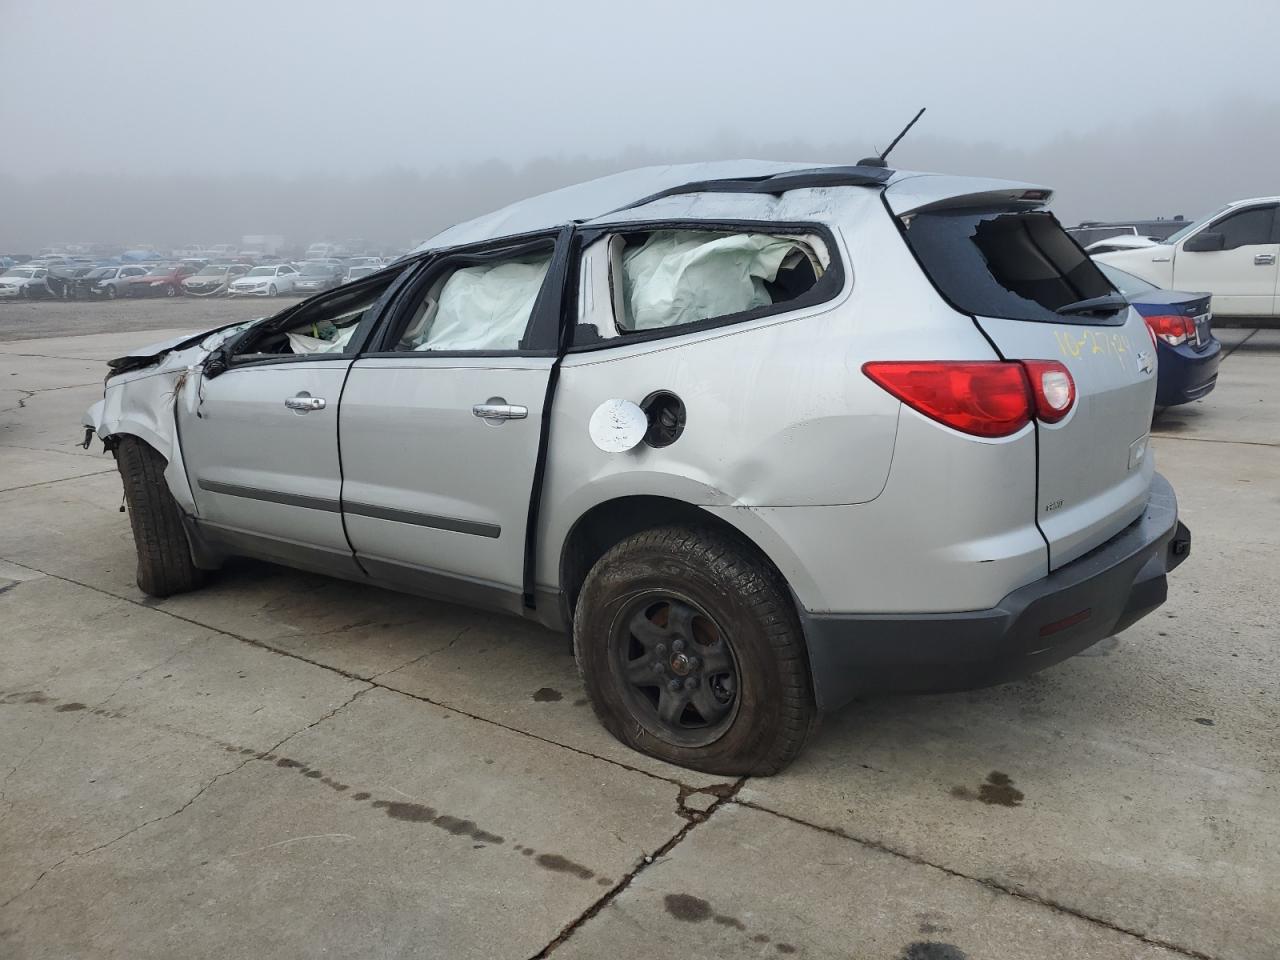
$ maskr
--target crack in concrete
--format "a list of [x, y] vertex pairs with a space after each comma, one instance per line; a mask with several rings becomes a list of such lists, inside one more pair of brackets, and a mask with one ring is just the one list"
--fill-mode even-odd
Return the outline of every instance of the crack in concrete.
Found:
[[[686, 838], [698, 825], [707, 821], [724, 804], [731, 801], [748, 779], [743, 777], [735, 781], [729, 790], [723, 792], [700, 818], [688, 820], [673, 836], [653, 852], [642, 857], [633, 868], [629, 871], [602, 896], [595, 901], [582, 913], [561, 929], [560, 933], [541, 950], [531, 956], [529, 960], [543, 960], [569, 939], [584, 925], [597, 915], [632, 884], [635, 878], [660, 859], [666, 856]], [[682, 805], [678, 799], [678, 812]]]
[[98, 381], [89, 383], [64, 385], [55, 387], [41, 388], [33, 390], [19, 387], [6, 387], [22, 395], [18, 398], [17, 407], [0, 408], [0, 413], [8, 412], [26, 408], [28, 401], [40, 393], [98, 385]]
[[897, 848], [884, 842], [854, 835], [840, 828], [817, 824], [792, 815], [775, 810], [755, 802], [738, 798], [736, 794], [728, 800], [732, 803], [852, 842], [869, 849], [938, 871], [952, 877], [978, 884], [990, 890], [1045, 907], [1054, 911], [1196, 960], [1218, 960], [1212, 955], [1156, 937], [1112, 921], [1099, 918], [1057, 901], [1005, 883], [992, 877], [976, 877]]
[[[530, 960], [545, 957], [620, 894], [643, 869], [678, 845], [691, 830], [708, 819], [726, 803], [730, 802], [853, 842], [865, 847], [887, 854], [1052, 910], [1197, 960], [1218, 960], [1210, 955], [1083, 912], [1077, 909], [991, 878], [975, 877], [872, 839], [855, 836], [843, 830], [810, 822], [736, 797], [747, 778], [741, 778], [699, 818], [692, 818], [658, 850], [645, 858], [588, 909], [563, 929], [560, 934]], [[246, 638], [94, 586], [22, 563], [7, 561], [24, 568], [154, 611], [268, 651], [369, 685], [366, 689], [377, 688], [429, 704], [507, 731], [694, 792], [700, 788], [513, 727], [424, 696], [405, 692], [376, 682], [376, 677], [366, 677]], [[240, 764], [235, 770], [260, 756], [255, 755]], [[683, 805], [677, 800], [677, 814]]]
[[220, 772], [203, 784], [194, 794], [175, 810], [167, 814], [149, 819], [133, 827], [110, 840], [100, 843], [86, 850], [73, 852], [41, 872], [31, 884], [0, 904], [0, 910], [5, 909], [38, 886], [46, 876], [70, 860], [83, 858], [113, 845], [150, 825], [171, 819], [183, 813], [218, 781], [237, 772], [250, 763], [262, 759], [269, 754], [273, 754], [288, 741], [334, 716], [347, 707], [359, 697], [375, 687], [369, 685], [357, 691], [349, 698], [319, 718], [290, 733], [267, 750], [249, 755], [231, 768]]
[[461, 630], [448, 644], [423, 654], [387, 671], [377, 674], [370, 678], [369, 682], [375, 682], [381, 678], [385, 677], [423, 661], [440, 653], [451, 649], [471, 628], [470, 624]]

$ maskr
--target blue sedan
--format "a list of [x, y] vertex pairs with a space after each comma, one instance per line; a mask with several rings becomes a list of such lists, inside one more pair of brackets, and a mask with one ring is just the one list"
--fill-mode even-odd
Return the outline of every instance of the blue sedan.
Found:
[[1161, 289], [1134, 275], [1104, 263], [1094, 262], [1112, 284], [1145, 319], [1157, 347], [1158, 371], [1156, 406], [1163, 407], [1186, 403], [1203, 397], [1213, 390], [1216, 383], [1222, 345], [1213, 334], [1211, 327], [1210, 295], [1206, 293], [1186, 293]]

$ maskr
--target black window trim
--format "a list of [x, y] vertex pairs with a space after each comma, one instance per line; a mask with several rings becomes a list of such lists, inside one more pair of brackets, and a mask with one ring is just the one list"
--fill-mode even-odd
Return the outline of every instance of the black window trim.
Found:
[[[359, 358], [400, 359], [527, 357], [556, 357], [564, 300], [561, 279], [568, 265], [572, 228], [568, 225], [481, 242], [431, 250], [419, 255], [419, 263], [382, 312], [377, 329], [363, 345]], [[408, 312], [416, 308], [421, 296], [440, 275], [442, 270], [513, 258], [545, 247], [549, 242], [552, 246], [551, 261], [535, 302], [519, 348], [515, 350], [467, 350], [407, 351], [393, 349]]]
[[647, 233], [659, 230], [687, 230], [761, 233], [775, 235], [815, 235], [821, 238], [827, 249], [829, 263], [818, 281], [800, 296], [780, 303], [675, 326], [639, 331], [619, 331], [617, 336], [577, 342], [578, 330], [576, 313], [569, 323], [574, 326], [573, 337], [567, 352], [573, 354], [596, 351], [675, 337], [809, 309], [836, 300], [845, 288], [845, 267], [833, 230], [826, 224], [810, 221], [788, 221], [724, 218], [672, 219], [640, 220], [577, 227], [575, 264], [580, 264], [582, 251], [604, 236], [632, 233]]
[[1235, 247], [1224, 248], [1225, 252], [1249, 246], [1262, 246], [1280, 242], [1280, 202], [1274, 201], [1264, 201], [1264, 202], [1240, 205], [1223, 212], [1201, 229], [1196, 231], [1183, 239], [1182, 245], [1195, 236], [1201, 233], [1212, 232], [1220, 232], [1217, 228], [1222, 223], [1238, 215], [1257, 209], [1270, 207], [1272, 212], [1272, 219], [1269, 234], [1269, 239], [1257, 244], [1241, 244]]

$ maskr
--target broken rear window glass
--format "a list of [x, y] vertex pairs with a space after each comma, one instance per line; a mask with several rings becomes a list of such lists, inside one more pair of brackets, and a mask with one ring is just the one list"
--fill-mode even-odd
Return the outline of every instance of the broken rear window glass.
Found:
[[916, 214], [904, 218], [905, 236], [925, 271], [947, 299], [964, 312], [984, 316], [1047, 322], [1080, 322], [1078, 317], [1057, 313], [1063, 306], [1116, 293], [1094, 263], [1065, 232], [1055, 217], [1046, 212], [977, 211], [970, 209]]
[[766, 234], [683, 230], [665, 230], [614, 237], [609, 251], [615, 319], [620, 334], [681, 326], [783, 304], [812, 289], [825, 270], [813, 246], [799, 238]]

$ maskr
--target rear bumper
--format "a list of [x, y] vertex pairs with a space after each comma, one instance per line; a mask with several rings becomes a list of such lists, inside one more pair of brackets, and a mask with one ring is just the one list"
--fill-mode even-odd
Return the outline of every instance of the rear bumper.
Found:
[[1214, 338], [1205, 350], [1198, 352], [1188, 346], [1160, 348], [1156, 402], [1156, 406], [1169, 406], [1190, 402], [1206, 395], [1213, 390], [1216, 382], [1221, 355], [1221, 343]]
[[993, 608], [975, 611], [923, 614], [817, 614], [801, 611], [818, 707], [824, 710], [836, 709], [860, 694], [884, 692], [935, 692], [983, 687], [1029, 674], [1074, 655], [1102, 639], [1119, 632], [1162, 604], [1167, 596], [1166, 574], [1189, 555], [1191, 533], [1177, 518], [1177, 502], [1169, 482], [1156, 473], [1145, 514], [1106, 543], [1043, 578], [1009, 593]]

